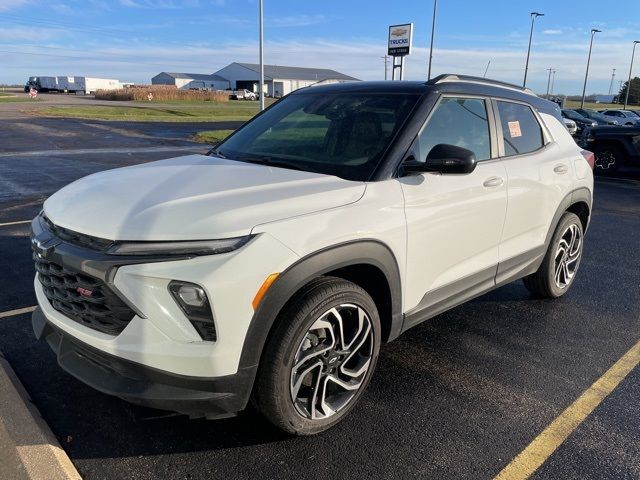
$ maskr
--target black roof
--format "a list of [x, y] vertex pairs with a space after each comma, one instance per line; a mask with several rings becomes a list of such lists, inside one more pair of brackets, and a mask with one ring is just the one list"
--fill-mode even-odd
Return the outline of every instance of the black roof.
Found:
[[528, 103], [538, 110], [559, 117], [560, 109], [558, 105], [535, 95], [531, 90], [515, 85], [504, 82], [483, 78], [459, 75], [445, 74], [434, 78], [427, 82], [421, 81], [368, 81], [315, 86], [299, 89], [291, 94], [297, 94], [320, 93], [324, 94], [339, 93], [411, 93], [416, 94], [439, 93], [452, 93], [472, 95], [483, 95]]

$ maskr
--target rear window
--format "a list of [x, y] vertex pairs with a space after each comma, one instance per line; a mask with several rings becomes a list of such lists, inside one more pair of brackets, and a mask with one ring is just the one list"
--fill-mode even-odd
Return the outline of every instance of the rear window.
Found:
[[544, 141], [541, 127], [530, 107], [526, 105], [504, 101], [497, 101], [502, 129], [505, 156], [510, 156], [528, 153], [539, 149], [544, 145]]

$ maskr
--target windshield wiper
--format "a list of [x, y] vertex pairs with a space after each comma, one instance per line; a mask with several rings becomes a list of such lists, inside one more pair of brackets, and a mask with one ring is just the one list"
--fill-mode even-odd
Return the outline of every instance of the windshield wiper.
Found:
[[277, 159], [272, 158], [274, 157], [267, 157], [261, 156], [259, 157], [243, 158], [239, 158], [239, 160], [254, 164], [258, 164], [267, 166], [271, 166], [284, 168], [302, 171], [306, 170], [294, 162], [289, 162], [285, 160]]
[[226, 155], [225, 155], [220, 151], [215, 148], [213, 148], [207, 152], [206, 155], [208, 156], [212, 156], [214, 155], [224, 159], [227, 159]]

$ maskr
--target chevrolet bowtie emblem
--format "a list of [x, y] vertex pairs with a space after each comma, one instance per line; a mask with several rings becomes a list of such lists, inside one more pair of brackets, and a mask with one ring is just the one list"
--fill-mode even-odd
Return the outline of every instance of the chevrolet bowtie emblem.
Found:
[[55, 238], [42, 239], [37, 237], [31, 238], [32, 247], [38, 258], [47, 258], [54, 249], [54, 247], [60, 242]]

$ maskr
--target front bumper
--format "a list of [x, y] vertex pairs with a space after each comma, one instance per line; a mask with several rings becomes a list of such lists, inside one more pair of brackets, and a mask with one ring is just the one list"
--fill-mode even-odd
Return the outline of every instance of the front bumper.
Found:
[[216, 378], [194, 377], [170, 373], [105, 353], [79, 341], [48, 322], [41, 310], [37, 308], [32, 315], [32, 324], [36, 338], [46, 340], [56, 355], [60, 367], [82, 382], [104, 393], [144, 406], [186, 414], [193, 418], [204, 417], [211, 419], [232, 416], [246, 407], [251, 391], [257, 367], [240, 368], [235, 374]]

